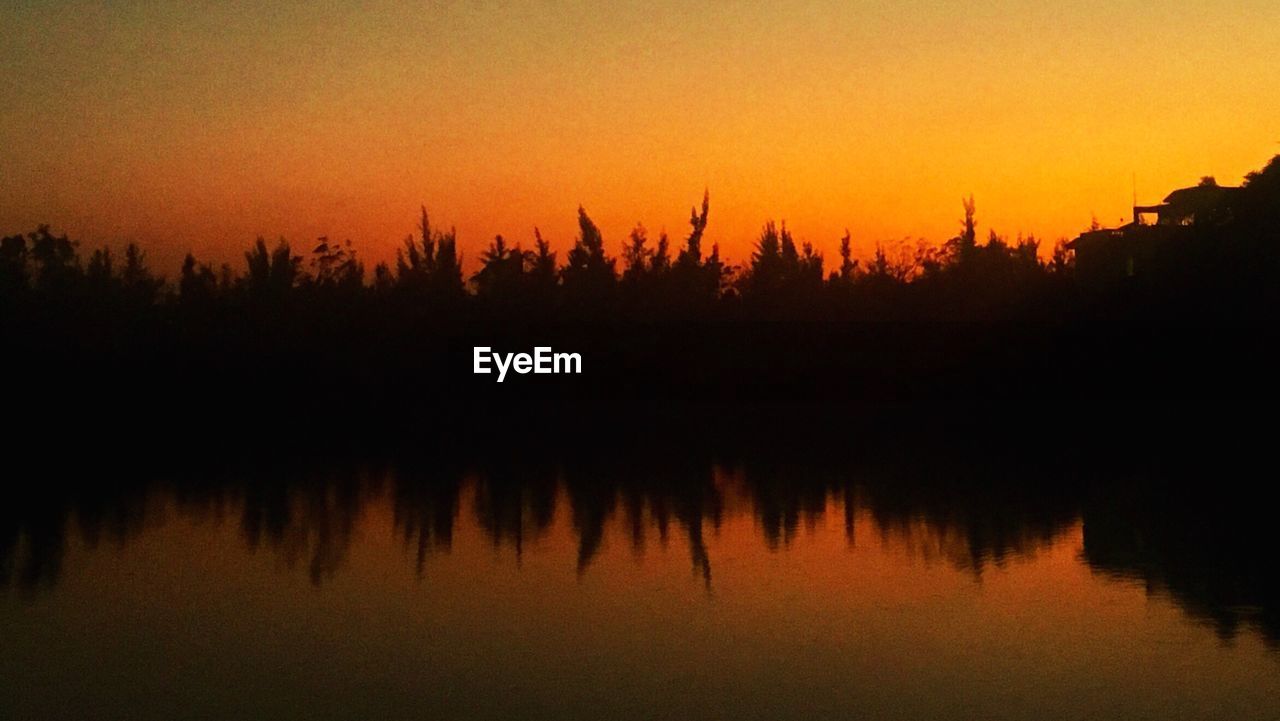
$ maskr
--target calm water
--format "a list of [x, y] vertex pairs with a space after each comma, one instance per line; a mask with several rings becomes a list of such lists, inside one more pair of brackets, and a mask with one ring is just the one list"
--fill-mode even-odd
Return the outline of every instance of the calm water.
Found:
[[1015, 484], [869, 481], [775, 468], [757, 470], [717, 465], [664, 471], [508, 468], [503, 472], [370, 470], [144, 484], [104, 491], [34, 492], [5, 511], [0, 550], [0, 717], [24, 719], [143, 718], [851, 718], [904, 719], [1280, 718], [1280, 662], [1270, 550], [1254, 548], [1256, 536], [1218, 532], [1218, 512], [1195, 502], [1152, 509], [1144, 494], [1100, 498], [1075, 486], [1030, 494]]

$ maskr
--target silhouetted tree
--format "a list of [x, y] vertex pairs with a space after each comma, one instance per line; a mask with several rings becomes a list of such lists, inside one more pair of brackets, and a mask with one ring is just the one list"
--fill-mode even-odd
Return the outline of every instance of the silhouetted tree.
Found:
[[709, 207], [709, 193], [704, 191], [701, 207], [690, 209], [690, 232], [671, 270], [674, 297], [679, 305], [687, 309], [703, 309], [718, 299], [726, 270], [719, 259], [719, 248], [715, 246], [711, 255], [704, 262], [701, 244], [708, 221]]
[[958, 265], [962, 265], [972, 260], [977, 247], [976, 238], [976, 205], [971, 194], [967, 199], [962, 199], [964, 214], [961, 233], [947, 242], [945, 246], [950, 256], [950, 263]]
[[659, 236], [659, 240], [650, 260], [651, 269], [655, 275], [661, 275], [670, 270], [671, 264], [668, 234], [663, 230]]
[[135, 244], [131, 243], [126, 247], [124, 267], [121, 272], [120, 282], [127, 299], [135, 308], [150, 306], [156, 301], [164, 284], [163, 278], [155, 276], [147, 267], [145, 253]]
[[530, 259], [529, 282], [531, 301], [539, 304], [543, 308], [549, 308], [553, 304], [559, 281], [559, 276], [557, 264], [557, 254], [550, 250], [550, 245], [541, 235], [540, 231], [535, 227], [534, 231], [535, 241], [535, 246]]
[[744, 300], [753, 303], [770, 305], [775, 311], [790, 314], [801, 312], [819, 301], [823, 280], [823, 258], [807, 241], [798, 247], [785, 224], [779, 228], [771, 220], [763, 229], [750, 265], [741, 283]]
[[286, 298], [304, 276], [301, 268], [302, 258], [294, 255], [288, 242], [281, 238], [273, 250], [268, 251], [265, 240], [259, 236], [252, 250], [246, 253], [247, 273], [239, 279], [240, 285], [251, 299], [277, 301]]
[[47, 225], [43, 225], [28, 236], [29, 248], [28, 255], [33, 267], [34, 288], [47, 293], [66, 293], [71, 291], [82, 273], [74, 242], [70, 241], [66, 235], [54, 236]]
[[0, 239], [0, 298], [14, 297], [28, 289], [29, 280], [28, 273], [28, 253], [26, 239], [20, 235], [13, 235]]
[[859, 261], [852, 258], [851, 241], [851, 235], [847, 228], [840, 242], [840, 250], [841, 264], [839, 270], [839, 279], [846, 284], [852, 283], [858, 270]]
[[643, 225], [638, 223], [629, 234], [628, 242], [624, 247], [623, 256], [624, 270], [622, 276], [623, 282], [633, 287], [639, 285], [652, 270], [653, 251], [647, 247], [647, 233]]
[[1048, 267], [1049, 270], [1058, 275], [1064, 275], [1070, 271], [1074, 265], [1074, 255], [1068, 247], [1066, 239], [1059, 239], [1055, 244]]
[[178, 293], [182, 303], [208, 305], [214, 301], [218, 293], [218, 278], [211, 266], [203, 263], [198, 263], [193, 255], [188, 253], [184, 259], [180, 274]]
[[341, 244], [330, 242], [327, 237], [320, 237], [312, 252], [310, 264], [312, 269], [311, 280], [319, 288], [326, 291], [339, 291], [351, 294], [362, 288], [365, 270], [349, 240]]
[[781, 238], [777, 227], [773, 221], [768, 221], [764, 227], [756, 243], [746, 275], [742, 279], [742, 288], [744, 297], [752, 299], [767, 298], [777, 293], [784, 281], [785, 265], [783, 260]]
[[526, 266], [534, 261], [534, 254], [523, 251], [518, 244], [513, 248], [507, 246], [504, 237], [498, 234], [481, 258], [482, 268], [474, 274], [472, 279], [479, 297], [501, 303], [511, 303], [523, 299], [527, 289]]
[[103, 247], [94, 250], [91, 254], [85, 269], [85, 277], [89, 284], [91, 291], [100, 294], [110, 294], [118, 291], [113, 255], [109, 247]]
[[587, 312], [598, 311], [613, 301], [613, 293], [617, 278], [615, 270], [616, 260], [605, 253], [602, 234], [583, 208], [578, 207], [579, 235], [568, 254], [567, 262], [561, 272], [567, 298], [576, 311]]
[[448, 304], [457, 303], [465, 293], [462, 277], [461, 258], [457, 251], [455, 230], [444, 233], [432, 227], [425, 207], [422, 207], [419, 228], [420, 240], [416, 240], [412, 235], [406, 238], [403, 249], [397, 251], [397, 288], [419, 301], [432, 301]]
[[681, 251], [676, 262], [677, 267], [699, 268], [702, 262], [701, 241], [708, 221], [709, 203], [709, 191], [704, 191], [700, 214], [697, 208], [691, 210], [690, 224], [691, 230], [684, 247]]

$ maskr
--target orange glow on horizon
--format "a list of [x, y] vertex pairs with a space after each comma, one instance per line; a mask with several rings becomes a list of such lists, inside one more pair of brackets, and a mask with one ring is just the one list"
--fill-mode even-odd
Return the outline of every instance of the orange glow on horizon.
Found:
[[0, 88], [0, 233], [25, 232], [44, 222], [90, 245], [138, 241], [163, 273], [173, 274], [183, 254], [235, 265], [256, 236], [289, 238], [301, 250], [319, 235], [352, 240], [368, 262], [391, 259], [425, 203], [437, 223], [456, 227], [469, 270], [495, 233], [530, 246], [535, 225], [563, 253], [575, 236], [575, 209], [585, 205], [615, 254], [637, 221], [678, 243], [687, 230], [688, 208], [711, 190], [708, 237], [732, 263], [743, 263], [764, 221], [781, 220], [832, 259], [845, 227], [852, 231], [857, 255], [868, 256], [876, 242], [941, 242], [957, 232], [961, 196], [976, 195], [980, 233], [1035, 234], [1046, 247], [1087, 227], [1093, 215], [1108, 226], [1128, 216], [1132, 192], [1148, 202], [1208, 174], [1232, 185], [1279, 150], [1280, 78], [1274, 71], [1274, 48], [1280, 45], [1280, 5], [1256, 0], [1211, 7], [1183, 0], [1161, 4], [1158, 20], [1143, 3], [1044, 5], [1018, 0], [979, 7], [956, 2], [812, 1], [782, 8], [656, 3], [471, 7], [377, 2], [321, 9], [243, 6], [146, 8], [39, 2], [0, 9], [0, 58], [7, 76]]

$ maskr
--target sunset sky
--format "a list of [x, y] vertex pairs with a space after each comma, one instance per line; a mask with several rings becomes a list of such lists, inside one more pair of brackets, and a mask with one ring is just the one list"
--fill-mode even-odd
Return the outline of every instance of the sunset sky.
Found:
[[980, 228], [1053, 238], [1076, 234], [1096, 215], [1106, 225], [1127, 215], [1134, 180], [1144, 203], [1208, 174], [1233, 185], [1280, 150], [1280, 4], [1272, 0], [1133, 2], [846, 0], [777, 3], [603, 2], [566, 3], [270, 2], [36, 2], [0, 5], [0, 234], [29, 231], [42, 222], [91, 244], [137, 240], [170, 275], [187, 250], [214, 261], [234, 260], [259, 235], [306, 244], [319, 234], [350, 239], [373, 261], [391, 257], [425, 203], [437, 222], [457, 227], [465, 255], [473, 260], [496, 232], [529, 245], [535, 224], [561, 250], [572, 241], [579, 203], [598, 221], [613, 252], [636, 221], [679, 237], [705, 186], [712, 193], [708, 238], [741, 262], [765, 219], [780, 219], [831, 257], [846, 226], [864, 255], [876, 241], [923, 237], [939, 242], [957, 231], [961, 195], [976, 195]]

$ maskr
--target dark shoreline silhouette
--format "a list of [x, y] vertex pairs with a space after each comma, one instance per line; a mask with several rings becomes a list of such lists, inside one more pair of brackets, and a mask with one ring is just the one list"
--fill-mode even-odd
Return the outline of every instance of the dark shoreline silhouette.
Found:
[[[109, 412], [120, 404], [153, 405], [189, 423], [230, 416], [378, 417], [454, 411], [474, 403], [666, 400], [713, 403], [829, 402], [1014, 398], [1100, 399], [1261, 397], [1276, 391], [1271, 359], [1280, 295], [1280, 162], [1274, 160], [1235, 190], [1204, 184], [1169, 196], [1196, 204], [1135, 207], [1135, 223], [1122, 229], [1089, 231], [1042, 262], [1034, 238], [1011, 243], [994, 234], [979, 244], [975, 206], [967, 200], [961, 232], [943, 246], [896, 259], [882, 248], [867, 264], [851, 258], [846, 234], [839, 264], [825, 276], [823, 256], [773, 223], [765, 225], [750, 261], [738, 269], [703, 248], [710, 199], [691, 212], [690, 231], [679, 248], [636, 227], [619, 257], [610, 257], [598, 229], [581, 209], [579, 237], [562, 262], [537, 232], [532, 252], [496, 237], [469, 283], [464, 280], [454, 232], [435, 229], [423, 211], [418, 235], [408, 238], [394, 269], [382, 264], [368, 275], [351, 245], [322, 239], [308, 256], [258, 240], [240, 273], [189, 259], [171, 286], [148, 270], [142, 252], [132, 245], [119, 260], [104, 248], [82, 258], [75, 243], [46, 229], [0, 240], [0, 318], [14, 399], [33, 413]], [[525, 353], [538, 345], [583, 355], [580, 376], [511, 376], [502, 384], [471, 373], [473, 345]], [[1140, 225], [1139, 212], [1161, 212], [1161, 225]]]

